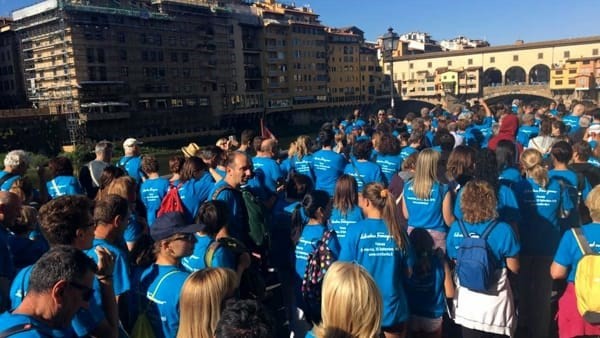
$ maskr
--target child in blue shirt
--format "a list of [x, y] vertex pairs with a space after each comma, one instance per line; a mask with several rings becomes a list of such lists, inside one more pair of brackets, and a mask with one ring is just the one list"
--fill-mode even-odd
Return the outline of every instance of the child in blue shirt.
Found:
[[359, 221], [363, 219], [362, 211], [357, 203], [358, 201], [357, 182], [352, 176], [344, 174], [339, 178], [336, 184], [336, 188], [333, 200], [333, 207], [329, 222], [330, 228], [336, 231], [337, 236], [340, 243], [344, 241], [348, 227], [352, 226]]
[[352, 175], [356, 180], [358, 184], [358, 191], [360, 192], [366, 184], [373, 182], [384, 183], [384, 179], [381, 168], [376, 164], [368, 161], [371, 154], [372, 146], [371, 141], [360, 140], [355, 143], [353, 149], [353, 153], [356, 159], [350, 159], [350, 163], [347, 164], [344, 170], [344, 174]]
[[332, 147], [334, 139], [334, 135], [331, 131], [323, 130], [319, 134], [319, 139], [323, 147], [318, 151], [313, 154], [313, 162], [316, 181], [315, 188], [327, 192], [331, 198], [333, 195], [336, 181], [343, 172], [346, 164], [345, 158], [341, 155], [333, 151]]
[[65, 157], [60, 156], [50, 160], [48, 164], [53, 176], [53, 179], [47, 182], [46, 186], [48, 193], [51, 198], [55, 198], [59, 196], [83, 194], [83, 190], [78, 180], [73, 175], [73, 167], [71, 161]]
[[142, 163], [142, 170], [148, 177], [140, 186], [140, 199], [146, 209], [146, 218], [148, 225], [152, 225], [160, 208], [161, 203], [169, 188], [169, 181], [166, 179], [159, 176], [159, 164], [155, 157], [151, 156], [144, 156]]
[[410, 275], [413, 260], [409, 243], [405, 231], [398, 222], [398, 211], [392, 194], [380, 184], [372, 183], [367, 185], [359, 197], [359, 204], [366, 218], [348, 229], [340, 254], [340, 261], [355, 262], [365, 268], [374, 279], [381, 292], [383, 300], [383, 310], [382, 331], [403, 336], [407, 333], [405, 323], [409, 318], [409, 310], [403, 280]]
[[188, 223], [192, 223], [197, 215], [200, 205], [205, 201], [209, 199], [209, 192], [214, 188], [214, 181], [212, 176], [208, 173], [206, 164], [200, 159], [196, 157], [191, 157], [186, 159], [182, 168], [179, 185], [177, 187], [180, 197], [184, 207], [186, 220]]

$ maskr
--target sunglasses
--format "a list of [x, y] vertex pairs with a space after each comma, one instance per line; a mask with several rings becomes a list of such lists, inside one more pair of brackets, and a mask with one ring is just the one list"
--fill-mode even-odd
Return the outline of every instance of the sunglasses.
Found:
[[81, 291], [82, 291], [82, 300], [86, 302], [90, 302], [88, 301], [92, 298], [94, 291], [94, 289], [88, 287], [83, 285], [76, 282], [75, 282], [70, 281], [69, 284], [70, 285]]
[[195, 241], [195, 235], [192, 233], [187, 233], [176, 236], [170, 241], [174, 241], [181, 240], [191, 242], [191, 241]]

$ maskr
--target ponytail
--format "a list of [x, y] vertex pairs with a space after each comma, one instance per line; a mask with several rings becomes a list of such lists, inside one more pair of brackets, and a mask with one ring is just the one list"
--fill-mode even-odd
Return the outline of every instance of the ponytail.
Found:
[[543, 157], [541, 153], [535, 149], [531, 148], [524, 151], [520, 159], [521, 166], [525, 169], [527, 176], [532, 178], [538, 185], [545, 189], [549, 182], [548, 171], [542, 164]]
[[363, 197], [369, 200], [381, 213], [382, 218], [387, 227], [389, 233], [402, 251], [405, 251], [407, 247], [407, 236], [399, 221], [400, 217], [393, 195], [379, 183], [370, 183], [363, 189]]

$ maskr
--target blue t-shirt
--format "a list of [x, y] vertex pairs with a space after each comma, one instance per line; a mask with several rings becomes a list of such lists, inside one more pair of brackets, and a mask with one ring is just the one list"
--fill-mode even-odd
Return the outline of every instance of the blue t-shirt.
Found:
[[15, 269], [14, 262], [8, 242], [10, 233], [3, 227], [5, 226], [0, 226], [0, 277], [4, 277], [10, 280], [15, 276]]
[[[271, 158], [263, 157], [252, 157], [254, 177], [247, 183], [252, 187], [264, 189], [268, 195], [276, 194], [277, 180], [283, 177], [279, 164]], [[270, 196], [263, 196], [268, 198]]]
[[143, 175], [141, 168], [141, 156], [123, 156], [117, 163], [117, 167], [123, 168], [126, 172], [128, 176], [132, 177], [137, 184], [141, 183]]
[[380, 219], [365, 219], [348, 228], [345, 240], [341, 249], [339, 260], [358, 263], [366, 269], [373, 278], [379, 289], [383, 300], [383, 312], [382, 327], [389, 327], [405, 322], [409, 316], [408, 305], [403, 284], [407, 269], [411, 267], [410, 248], [407, 244], [406, 250], [401, 250], [389, 233], [386, 224]]
[[[520, 244], [511, 226], [504, 222], [498, 222], [489, 234], [487, 240], [488, 246], [490, 251], [502, 267], [506, 267], [506, 258], [514, 257], [518, 255], [520, 251]], [[457, 220], [450, 227], [446, 241], [446, 251], [448, 256], [452, 259], [456, 259], [458, 254], [458, 249], [464, 238], [464, 237]], [[473, 223], [463, 222], [464, 226], [470, 237], [477, 237], [481, 235], [493, 221], [489, 220], [479, 223]]]
[[[568, 231], [563, 234], [553, 261], [567, 268], [568, 272], [568, 276], [567, 280], [570, 282], [574, 282], [577, 266], [583, 255], [576, 240], [575, 236], [572, 231]], [[596, 253], [600, 253], [600, 223], [591, 223], [581, 227], [583, 234], [587, 241], [592, 251]]]
[[518, 132], [516, 137], [516, 141], [522, 145], [523, 147], [527, 147], [531, 138], [538, 136], [539, 131], [538, 127], [534, 126], [522, 125], [518, 130]]
[[[519, 208], [517, 200], [513, 191], [507, 186], [501, 184], [498, 189], [497, 196], [497, 209], [499, 217], [498, 216], [499, 221], [507, 222], [511, 222], [517, 223], [520, 218]], [[457, 219], [463, 219], [463, 214], [461, 208], [461, 204], [462, 188], [458, 193], [455, 203], [454, 208], [454, 214]]]
[[358, 191], [362, 193], [364, 186], [370, 183], [375, 182], [384, 184], [384, 180], [381, 169], [377, 164], [371, 162], [351, 160], [352, 163], [347, 164], [344, 170], [344, 173], [354, 177], [357, 182]]
[[21, 237], [10, 233], [8, 237], [8, 247], [11, 253], [10, 256], [13, 260], [15, 271], [17, 271], [27, 266], [34, 264], [48, 249], [46, 243], [40, 240], [33, 240], [27, 237]]
[[414, 181], [410, 180], [405, 185], [403, 189], [403, 197], [409, 214], [408, 221], [408, 225], [417, 228], [423, 228], [442, 232], [446, 232], [447, 230], [444, 220], [442, 210], [443, 201], [447, 193], [449, 193], [447, 185], [436, 182], [433, 184], [429, 198], [421, 199], [416, 196], [413, 189]]
[[[120, 247], [107, 241], [104, 239], [95, 238], [93, 241], [92, 248], [84, 251], [84, 252], [98, 264], [98, 258], [95, 249], [98, 246], [106, 248], [113, 256], [114, 260], [113, 281], [114, 294], [118, 296], [123, 294], [131, 289], [130, 268], [129, 264], [128, 253], [125, 248]], [[99, 293], [98, 303], [101, 305], [102, 301]], [[94, 279], [95, 284], [99, 282]]]
[[[308, 255], [314, 251], [317, 246], [317, 242], [321, 239], [326, 228], [323, 224], [314, 224], [312, 225], [305, 225], [300, 236], [298, 243], [296, 244], [295, 255], [296, 258], [295, 263], [296, 273], [298, 278], [302, 279], [304, 275], [308, 259]], [[333, 261], [337, 260], [340, 251], [339, 242], [335, 233], [333, 233], [328, 244], [334, 257]]]
[[416, 260], [413, 272], [410, 278], [406, 279], [406, 292], [408, 299], [408, 303], [411, 314], [428, 318], [441, 318], [445, 311], [446, 305], [444, 284], [445, 274], [443, 260], [442, 256], [433, 253], [428, 257], [429, 265], [427, 271], [418, 271], [417, 265], [420, 260]]
[[564, 116], [562, 120], [564, 124], [568, 127], [568, 133], [572, 135], [573, 134], [580, 128], [579, 125], [580, 116], [569, 115], [565, 116]]
[[58, 176], [53, 179], [47, 182], [46, 186], [48, 193], [53, 199], [59, 197], [59, 196], [83, 194], [83, 190], [80, 185], [79, 181], [73, 176]]
[[313, 160], [313, 155], [308, 154], [299, 159], [296, 155], [290, 158], [289, 159], [289, 166], [290, 170], [293, 169], [296, 173], [308, 176], [314, 183], [315, 179], [314, 167]]
[[356, 205], [346, 213], [344, 215], [341, 210], [336, 208], [333, 208], [331, 215], [329, 219], [330, 228], [336, 231], [337, 236], [340, 243], [344, 241], [348, 227], [352, 226], [359, 221], [363, 220], [363, 216], [361, 208]]
[[501, 183], [511, 187], [514, 185], [519, 183], [522, 179], [522, 178], [521, 174], [517, 168], [511, 167], [507, 167], [501, 171], [500, 176], [499, 174], [499, 179]]
[[378, 153], [375, 159], [375, 163], [380, 166], [381, 169], [384, 176], [386, 185], [390, 183], [393, 177], [397, 172], [401, 170], [401, 166], [404, 159], [401, 153], [395, 155], [389, 154], [385, 154]]
[[157, 338], [167, 338], [176, 337], [179, 324], [179, 302], [181, 289], [189, 273], [178, 267], [169, 265], [159, 265], [153, 264], [142, 273], [140, 280], [140, 295], [145, 295], [147, 301], [147, 316], [150, 323]]
[[[523, 180], [513, 188], [518, 201], [521, 213], [521, 219], [519, 226], [522, 251], [523, 255], [542, 256], [550, 256], [555, 253], [560, 237], [560, 228], [558, 222], [560, 210], [569, 211], [573, 210], [573, 205], [566, 189], [563, 189], [557, 180], [550, 180], [546, 188], [542, 188], [530, 178]], [[542, 235], [544, 240], [539, 240]]]
[[160, 208], [161, 203], [169, 188], [169, 182], [166, 178], [158, 177], [153, 179], [148, 179], [143, 182], [140, 187], [140, 199], [144, 205], [146, 209], [147, 213], [146, 218], [149, 225], [153, 225], [155, 218], [156, 220], [157, 213]]
[[[577, 174], [573, 171], [569, 169], [565, 170], [558, 170], [554, 169], [549, 171], [549, 177], [563, 183], [562, 184], [562, 188], [567, 190], [569, 196], [574, 207], [578, 207], [580, 198], [579, 185], [579, 180]], [[568, 229], [575, 226], [579, 225], [579, 212], [571, 212], [567, 218], [559, 218], [559, 224], [562, 230]], [[581, 183], [582, 188], [581, 195], [581, 200], [584, 201], [591, 190], [591, 187], [585, 176], [582, 175], [584, 182]]]
[[[21, 178], [21, 175], [15, 175], [10, 178], [7, 179], [0, 187], [0, 191], [9, 191], [12, 185], [17, 179]], [[9, 174], [8, 172], [4, 171], [0, 171], [0, 179]]]
[[209, 198], [209, 193], [215, 185], [212, 175], [211, 176], [207, 171], [203, 176], [198, 179], [193, 178], [185, 182], [179, 187], [178, 192], [184, 207], [185, 213], [184, 215], [187, 222], [193, 223], [201, 204]]
[[[247, 240], [248, 226], [245, 206], [241, 192], [232, 188], [225, 180], [221, 180], [214, 185], [208, 195], [208, 200], [219, 200], [223, 201], [227, 204], [229, 213], [229, 219], [228, 230], [230, 236], [243, 241]], [[219, 192], [218, 196], [214, 196], [216, 191], [220, 189], [224, 186], [228, 187]]]
[[[209, 247], [215, 240], [207, 235], [201, 235], [197, 233], [195, 235], [197, 241], [194, 247], [194, 250], [191, 256], [183, 258], [182, 264], [185, 269], [190, 272], [194, 272], [206, 268], [205, 257]], [[236, 264], [236, 258], [234, 254], [223, 246], [219, 245], [214, 252], [210, 265], [210, 267], [222, 267], [231, 269], [235, 271], [237, 267]]]
[[[96, 279], [93, 284], [94, 292], [94, 296], [90, 299], [88, 308], [81, 308], [75, 315], [70, 325], [77, 336], [84, 336], [88, 335], [95, 330], [100, 323], [105, 319], [104, 311], [101, 305], [97, 300], [99, 294], [100, 296], [99, 284]], [[13, 281], [10, 289], [11, 309], [15, 309], [20, 305], [28, 290], [30, 277], [33, 265], [21, 269]]]
[[5, 312], [0, 315], [0, 332], [13, 328], [14, 326], [27, 324], [31, 325], [32, 329], [10, 335], [10, 337], [17, 338], [59, 338], [72, 336], [71, 332], [68, 328], [62, 329], [53, 329], [46, 324], [30, 316], [21, 314], [12, 314], [8, 312]]
[[143, 234], [144, 230], [144, 224], [140, 222], [135, 212], [131, 212], [129, 218], [128, 223], [123, 235], [124, 240], [129, 243], [133, 243]]
[[323, 149], [318, 151], [313, 154], [313, 159], [316, 182], [315, 189], [326, 191], [331, 198], [333, 196], [337, 179], [341, 176], [346, 164], [345, 158], [341, 155], [331, 150], [327, 150]]

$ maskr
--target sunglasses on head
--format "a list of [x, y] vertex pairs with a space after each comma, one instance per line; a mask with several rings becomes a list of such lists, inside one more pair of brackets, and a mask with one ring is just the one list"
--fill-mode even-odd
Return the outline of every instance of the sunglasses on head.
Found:
[[77, 289], [82, 291], [82, 300], [86, 302], [90, 300], [93, 295], [94, 291], [94, 289], [88, 287], [83, 285], [76, 282], [71, 281], [69, 284]]

